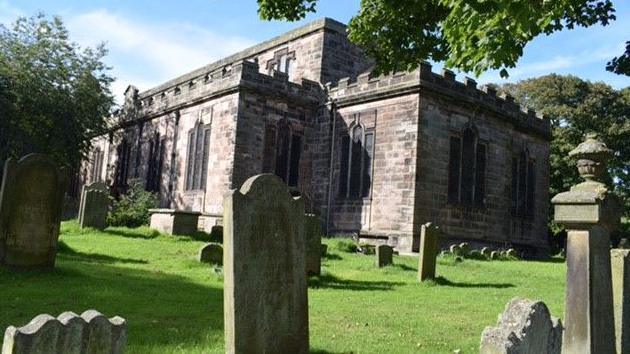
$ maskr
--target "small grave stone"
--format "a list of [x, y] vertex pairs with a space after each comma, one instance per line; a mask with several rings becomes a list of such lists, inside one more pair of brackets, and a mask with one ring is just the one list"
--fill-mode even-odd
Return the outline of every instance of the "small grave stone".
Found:
[[456, 256], [457, 256], [462, 254], [462, 250], [460, 246], [461, 245], [454, 244], [449, 247], [449, 249], [450, 253]]
[[469, 254], [470, 250], [469, 244], [465, 242], [459, 244], [459, 248], [462, 256], [466, 256]]
[[490, 259], [495, 260], [499, 259], [500, 255], [500, 253], [496, 251], [492, 251], [490, 254]]
[[91, 227], [101, 230], [107, 228], [107, 216], [109, 204], [109, 193], [104, 182], [96, 182], [89, 185], [83, 186], [79, 210], [79, 224], [81, 228]]
[[125, 319], [118, 316], [108, 319], [97, 311], [89, 310], [79, 316], [72, 312], [64, 312], [59, 317], [55, 318], [47, 314], [38, 315], [26, 326], [18, 328], [11, 326], [6, 329], [2, 349], [2, 354], [64, 354], [68, 353], [85, 354], [105, 353], [110, 354], [123, 354], [127, 340], [127, 325]]
[[487, 258], [490, 257], [491, 251], [489, 247], [483, 247], [481, 250], [481, 254]]
[[393, 249], [391, 246], [385, 245], [379, 245], [377, 246], [376, 247], [376, 253], [377, 263], [378, 267], [383, 267], [388, 266], [393, 264]]
[[630, 353], [630, 249], [611, 249], [611, 271], [613, 296], [616, 349], [618, 354], [623, 354]]
[[307, 275], [321, 275], [321, 237], [322, 233], [321, 220], [315, 214], [306, 214], [304, 222], [305, 224], [304, 231], [306, 239], [306, 269]]
[[436, 254], [438, 250], [439, 236], [439, 228], [431, 223], [427, 223], [421, 226], [421, 236], [419, 252], [418, 279], [421, 282], [426, 280], [435, 278], [436, 270]]
[[544, 302], [515, 298], [508, 303], [504, 312], [499, 317], [496, 327], [486, 327], [482, 334], [480, 349], [480, 354], [560, 354], [562, 343], [562, 325], [559, 319], [553, 318]]
[[215, 226], [212, 226], [210, 236], [212, 241], [215, 242], [222, 243], [223, 241], [223, 226], [221, 225], [214, 225]]
[[509, 257], [514, 258], [518, 257], [516, 252], [515, 249], [514, 249], [511, 248], [506, 251], [506, 256]]
[[628, 239], [626, 238], [622, 238], [619, 242], [618, 247], [616, 248], [621, 249], [630, 249], [630, 243]]
[[302, 199], [292, 197], [286, 184], [276, 175], [264, 174], [249, 178], [240, 189], [233, 191], [224, 198], [224, 301], [225, 353], [288, 353], [305, 354], [309, 352], [309, 339], [307, 285], [305, 263], [304, 206]]
[[321, 253], [321, 257], [326, 257], [327, 255], [328, 245], [324, 244], [321, 244], [320, 247]]
[[61, 216], [63, 208], [63, 198], [67, 183], [67, 177], [64, 171], [58, 168], [50, 157], [40, 154], [30, 154], [18, 161], [9, 158], [5, 164], [2, 185], [0, 191], [0, 263], [10, 268], [31, 269], [44, 269], [54, 267], [57, 249]]
[[206, 263], [219, 265], [223, 265], [223, 248], [221, 244], [215, 243], [210, 243], [200, 248], [198, 256], [198, 260], [203, 263]]

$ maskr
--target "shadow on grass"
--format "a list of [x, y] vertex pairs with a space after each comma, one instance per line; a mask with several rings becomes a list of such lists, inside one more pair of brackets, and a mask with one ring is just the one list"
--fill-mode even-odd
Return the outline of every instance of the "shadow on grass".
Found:
[[108, 228], [102, 232], [110, 234], [128, 238], [152, 239], [156, 238], [160, 235], [159, 231], [155, 230], [145, 231], [148, 229], [132, 228], [121, 228], [115, 227], [117, 228]]
[[77, 251], [66, 245], [63, 241], [59, 241], [58, 248], [58, 257], [65, 259], [81, 262], [100, 263], [120, 263], [141, 264], [145, 264], [149, 263], [145, 260], [128, 258], [115, 257], [94, 253], [85, 253]]
[[395, 263], [391, 266], [399, 268], [404, 271], [410, 271], [417, 272], [417, 268], [408, 266], [409, 265]]
[[340, 256], [336, 254], [327, 253], [323, 258], [326, 260], [341, 260], [344, 259]]
[[437, 277], [432, 281], [436, 284], [442, 286], [454, 287], [465, 288], [500, 288], [498, 289], [515, 287], [515, 285], [508, 283], [463, 283], [453, 282], [445, 278], [440, 276], [441, 277]]
[[354, 354], [354, 352], [352, 351], [334, 352], [326, 350], [318, 349], [310, 349], [309, 352], [311, 354]]
[[183, 277], [161, 272], [135, 269], [105, 264], [68, 262], [61, 257], [55, 270], [45, 273], [10, 273], [0, 271], [3, 299], [0, 303], [0, 329], [12, 325], [23, 326], [38, 314], [47, 313], [56, 316], [65, 311], [72, 311], [79, 314], [88, 309], [95, 309], [109, 317], [118, 315], [126, 319], [129, 327], [128, 352], [136, 353], [149, 351], [174, 352], [176, 348], [200, 348], [212, 346], [223, 347], [223, 293], [221, 289], [194, 283]]
[[366, 291], [381, 291], [392, 290], [396, 286], [404, 285], [405, 283], [400, 282], [382, 281], [362, 281], [342, 279], [329, 274], [325, 274], [317, 277], [312, 277], [308, 279], [308, 285], [310, 288], [321, 289], [336, 289], [343, 290]]

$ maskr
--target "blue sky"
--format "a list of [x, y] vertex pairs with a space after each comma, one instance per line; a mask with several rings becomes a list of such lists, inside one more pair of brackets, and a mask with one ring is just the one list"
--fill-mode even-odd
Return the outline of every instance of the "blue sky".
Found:
[[[104, 41], [111, 52], [105, 60], [112, 68], [112, 73], [117, 79], [112, 88], [118, 98], [129, 83], [143, 90], [284, 32], [313, 19], [326, 16], [346, 23], [359, 9], [360, 0], [320, 0], [317, 13], [298, 23], [268, 22], [258, 20], [256, 0], [189, 0], [185, 1], [113, 0], [108, 1], [100, 0], [0, 0], [0, 23], [7, 24], [19, 16], [28, 16], [38, 11], [62, 16], [73, 38], [82, 45], [91, 46]], [[630, 77], [611, 74], [604, 70], [606, 62], [623, 51], [625, 41], [630, 39], [630, 0], [613, 0], [617, 11], [617, 21], [606, 27], [599, 26], [562, 32], [537, 38], [527, 46], [516, 68], [510, 71], [510, 82], [552, 73], [573, 74], [592, 81], [603, 81], [617, 88], [630, 87]], [[489, 72], [476, 79], [481, 83], [493, 82], [503, 83], [497, 72]], [[438, 63], [434, 70], [440, 70]]]

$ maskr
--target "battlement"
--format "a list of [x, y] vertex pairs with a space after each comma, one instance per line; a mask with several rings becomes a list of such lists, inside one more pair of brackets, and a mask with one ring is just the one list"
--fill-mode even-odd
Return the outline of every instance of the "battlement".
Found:
[[453, 71], [444, 68], [440, 74], [432, 72], [432, 65], [423, 61], [418, 69], [408, 72], [401, 72], [375, 77], [368, 73], [360, 74], [354, 82], [347, 78], [340, 79], [335, 86], [327, 82], [326, 88], [331, 98], [339, 105], [346, 105], [364, 101], [376, 100], [407, 93], [428, 91], [435, 92], [456, 99], [461, 102], [483, 107], [510, 121], [521, 128], [533, 130], [549, 138], [551, 137], [550, 121], [541, 115], [537, 115], [535, 111], [522, 106], [515, 102], [513, 97], [507, 94], [498, 95], [496, 89], [488, 85], [484, 85], [479, 89], [475, 80], [466, 77], [464, 82], [457, 81]]

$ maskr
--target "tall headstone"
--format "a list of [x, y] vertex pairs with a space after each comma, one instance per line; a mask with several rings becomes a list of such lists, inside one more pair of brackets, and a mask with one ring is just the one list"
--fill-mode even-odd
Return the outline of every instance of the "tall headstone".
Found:
[[118, 316], [108, 319], [96, 310], [87, 310], [80, 317], [72, 312], [65, 312], [56, 318], [46, 314], [38, 315], [27, 325], [19, 328], [11, 326], [6, 329], [1, 354], [123, 354], [127, 340], [127, 325], [125, 319]]
[[555, 221], [567, 228], [567, 279], [565, 305], [565, 329], [563, 344], [563, 353], [615, 353], [615, 337], [613, 319], [613, 296], [611, 280], [611, 269], [609, 243], [609, 234], [620, 222], [618, 202], [614, 196], [601, 181], [606, 172], [606, 162], [612, 153], [595, 135], [589, 134], [585, 142], [569, 153], [570, 157], [577, 159], [577, 167], [585, 182], [572, 187], [570, 191], [558, 194], [552, 199], [555, 209]]
[[321, 242], [322, 230], [320, 218], [314, 214], [305, 214], [305, 225], [304, 232], [306, 239], [306, 269], [307, 275], [320, 275], [321, 271]]
[[630, 249], [611, 249], [611, 266], [615, 328], [616, 348], [618, 354], [625, 354], [630, 353]]
[[79, 224], [81, 228], [90, 227], [102, 230], [107, 227], [107, 216], [109, 204], [109, 193], [106, 185], [102, 182], [96, 182], [89, 185], [85, 185], [82, 190], [79, 211]]
[[393, 264], [393, 249], [391, 246], [385, 245], [379, 245], [377, 246], [376, 247], [376, 253], [377, 263], [378, 267], [383, 267], [388, 266]]
[[427, 223], [421, 226], [421, 236], [419, 254], [418, 276], [418, 280], [422, 282], [428, 279], [434, 279], [436, 271], [436, 258], [438, 253], [439, 233], [439, 228], [431, 223]]
[[5, 164], [0, 195], [0, 263], [8, 267], [25, 269], [38, 268], [54, 268], [63, 202], [63, 198], [67, 183], [67, 177], [64, 171], [58, 168], [52, 159], [45, 155], [37, 154], [30, 154], [18, 161], [9, 158]]
[[276, 175], [262, 174], [248, 179], [239, 190], [232, 191], [224, 200], [224, 313], [226, 353], [309, 353], [308, 307], [305, 262], [304, 205], [301, 199], [292, 197], [286, 185]]
[[562, 343], [562, 324], [558, 319], [552, 317], [546, 305], [541, 301], [533, 301], [526, 299], [514, 298], [508, 303], [504, 312], [499, 317], [496, 327], [486, 327], [482, 334], [479, 354], [560, 354]]

